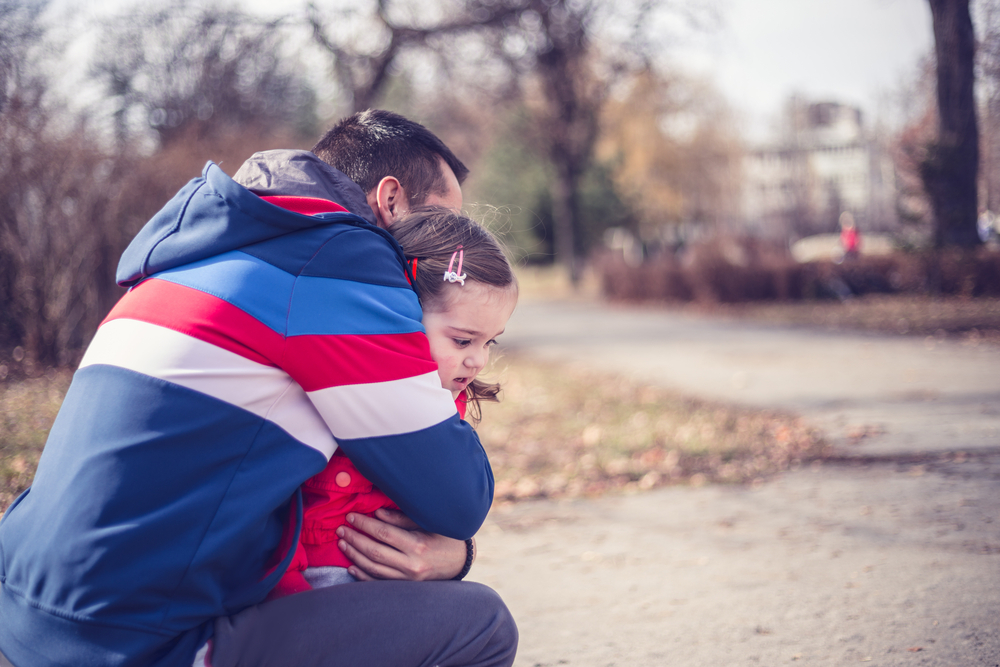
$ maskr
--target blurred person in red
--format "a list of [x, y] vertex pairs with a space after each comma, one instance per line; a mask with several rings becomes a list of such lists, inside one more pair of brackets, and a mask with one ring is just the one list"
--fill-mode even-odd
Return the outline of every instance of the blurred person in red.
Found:
[[839, 222], [841, 230], [840, 235], [840, 240], [844, 259], [852, 259], [858, 256], [860, 251], [860, 233], [855, 222], [854, 217], [850, 212], [846, 211], [840, 215]]

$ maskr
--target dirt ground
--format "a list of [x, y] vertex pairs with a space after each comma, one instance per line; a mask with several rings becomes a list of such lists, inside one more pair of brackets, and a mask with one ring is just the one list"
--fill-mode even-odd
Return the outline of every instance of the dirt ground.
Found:
[[524, 354], [628, 374], [709, 399], [794, 410], [828, 431], [837, 451], [829, 461], [792, 471], [757, 486], [678, 487], [588, 501], [532, 502], [497, 509], [480, 534], [480, 556], [470, 578], [495, 587], [510, 605], [522, 631], [517, 666], [862, 664], [1000, 666], [1000, 349], [944, 340], [862, 335], [750, 324], [644, 309], [612, 308], [594, 303], [529, 302], [518, 307], [503, 344]]

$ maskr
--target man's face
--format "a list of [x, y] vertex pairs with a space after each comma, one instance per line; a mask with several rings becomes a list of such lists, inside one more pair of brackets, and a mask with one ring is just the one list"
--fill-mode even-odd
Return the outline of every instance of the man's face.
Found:
[[460, 185], [454, 173], [443, 159], [439, 159], [439, 164], [445, 186], [445, 190], [444, 194], [432, 193], [426, 197], [424, 204], [430, 206], [439, 206], [458, 211], [462, 210], [463, 202], [463, 197]]

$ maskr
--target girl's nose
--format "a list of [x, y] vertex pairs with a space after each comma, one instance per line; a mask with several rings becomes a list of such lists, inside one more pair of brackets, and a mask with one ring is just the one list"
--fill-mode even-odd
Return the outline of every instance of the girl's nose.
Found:
[[489, 351], [487, 350], [482, 350], [469, 355], [465, 360], [465, 365], [470, 368], [476, 369], [477, 371], [484, 367], [488, 359]]

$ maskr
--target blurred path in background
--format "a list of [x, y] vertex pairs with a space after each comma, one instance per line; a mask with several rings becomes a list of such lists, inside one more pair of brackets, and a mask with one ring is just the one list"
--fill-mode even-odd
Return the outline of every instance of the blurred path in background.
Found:
[[1000, 347], [963, 345], [947, 341], [816, 331], [727, 322], [653, 309], [615, 307], [580, 301], [526, 301], [518, 306], [502, 339], [505, 350], [627, 375], [695, 397], [796, 412], [824, 431], [837, 450], [830, 462], [785, 474], [757, 488], [733, 487], [676, 488], [590, 501], [532, 502], [495, 510], [479, 536], [481, 554], [471, 577], [495, 587], [510, 605], [523, 632], [517, 666], [863, 664], [882, 665], [1000, 665]]
[[527, 302], [518, 306], [502, 339], [503, 348], [623, 374], [695, 397], [791, 411], [822, 427], [833, 444], [843, 445], [844, 454], [883, 455], [932, 451], [1000, 448], [1000, 346], [985, 344], [974, 346], [934, 339], [826, 332], [721, 321], [661, 310], [609, 306], [594, 302]]

